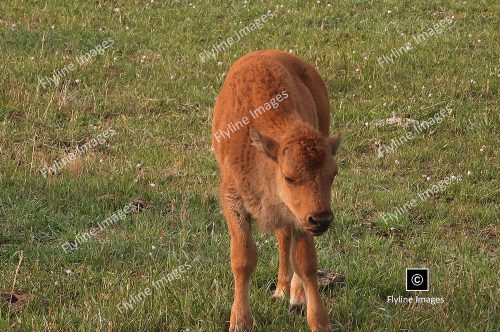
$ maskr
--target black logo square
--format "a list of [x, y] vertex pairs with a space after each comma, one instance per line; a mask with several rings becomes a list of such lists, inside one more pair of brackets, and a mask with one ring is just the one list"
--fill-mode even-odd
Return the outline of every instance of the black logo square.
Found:
[[407, 268], [406, 271], [406, 291], [429, 291], [429, 272], [428, 268]]

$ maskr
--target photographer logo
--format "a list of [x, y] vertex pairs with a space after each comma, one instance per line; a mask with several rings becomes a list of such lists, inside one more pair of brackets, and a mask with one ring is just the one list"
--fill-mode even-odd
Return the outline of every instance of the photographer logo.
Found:
[[429, 291], [429, 272], [428, 268], [406, 268], [406, 291]]

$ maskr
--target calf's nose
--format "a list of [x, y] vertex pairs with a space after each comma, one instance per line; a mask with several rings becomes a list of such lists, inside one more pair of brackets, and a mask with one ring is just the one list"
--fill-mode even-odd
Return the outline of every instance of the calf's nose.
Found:
[[310, 224], [317, 226], [321, 226], [328, 227], [333, 220], [334, 216], [332, 212], [333, 211], [322, 211], [324, 212], [317, 213], [310, 215], [309, 215], [307, 219]]

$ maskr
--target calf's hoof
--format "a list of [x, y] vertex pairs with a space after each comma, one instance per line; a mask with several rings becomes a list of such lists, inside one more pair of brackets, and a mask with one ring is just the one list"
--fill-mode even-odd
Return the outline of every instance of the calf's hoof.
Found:
[[332, 332], [332, 330], [330, 326], [318, 326], [316, 327], [311, 327], [311, 331], [314, 332]]
[[239, 322], [237, 324], [233, 325], [231, 323], [229, 330], [229, 332], [247, 332], [252, 331], [253, 326], [253, 322], [250, 324], [243, 324]]
[[295, 314], [300, 316], [304, 316], [306, 313], [306, 305], [301, 303], [296, 303], [298, 304], [290, 304], [289, 311]]
[[238, 332], [251, 331], [253, 327], [254, 323], [254, 320], [250, 312], [246, 312], [240, 311], [238, 312], [233, 310], [231, 313], [230, 324], [229, 332]]
[[287, 294], [282, 289], [278, 290], [278, 288], [271, 297], [274, 300], [279, 301], [286, 300], [287, 298]]

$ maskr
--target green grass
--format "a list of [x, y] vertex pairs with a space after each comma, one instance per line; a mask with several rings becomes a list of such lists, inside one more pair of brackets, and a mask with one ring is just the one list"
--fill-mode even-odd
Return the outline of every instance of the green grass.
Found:
[[[342, 331], [496, 331], [499, 326], [499, 150], [500, 118], [498, 105], [499, 67], [498, 2], [490, 1], [363, 2], [357, 1], [319, 2], [286, 1], [271, 5], [264, 1], [120, 1], [4, 1], [0, 2], [0, 292], [11, 290], [21, 251], [25, 254], [13, 289], [34, 295], [30, 301], [16, 313], [0, 304], [0, 330], [25, 331], [113, 330], [122, 331], [219, 331], [227, 329], [232, 299], [232, 276], [229, 263], [229, 235], [217, 201], [218, 169], [211, 149], [210, 126], [213, 103], [231, 63], [251, 50], [272, 48], [290, 50], [316, 66], [325, 80], [329, 91], [333, 132], [341, 131], [343, 140], [338, 157], [340, 172], [334, 183], [332, 204], [337, 216], [335, 226], [317, 240], [320, 267], [342, 272], [348, 286], [323, 293], [334, 329]], [[278, 264], [274, 236], [255, 233], [261, 254], [251, 289], [252, 310], [260, 331], [307, 331], [306, 319], [289, 314], [286, 303], [271, 302], [269, 286], [275, 281]], [[377, 141], [387, 144], [408, 130], [397, 126], [373, 127], [372, 121], [397, 116], [425, 120], [449, 103], [454, 114], [384, 158], [377, 158]], [[410, 306], [385, 303], [388, 295], [407, 296], [404, 281], [406, 267], [429, 267], [432, 289], [424, 296], [443, 297], [445, 304]], [[60, 246], [138, 197], [152, 203], [150, 208], [129, 215], [74, 251], [66, 254]], [[48, 181], [38, 171], [110, 127], [117, 132], [106, 144], [96, 146]], [[114, 39], [113, 48], [62, 78], [61, 84], [43, 89], [37, 81], [64, 67], [108, 38]], [[396, 221], [385, 224], [381, 217], [453, 173], [463, 179], [405, 213]], [[450, 29], [433, 36], [382, 68], [376, 60], [448, 16], [454, 16]], [[193, 268], [122, 315], [115, 305], [144, 289], [186, 262]], [[276, 16], [214, 58], [202, 63], [198, 55], [231, 36], [269, 10]]]

